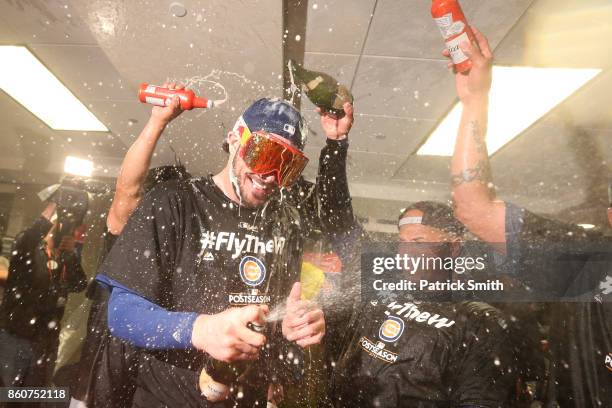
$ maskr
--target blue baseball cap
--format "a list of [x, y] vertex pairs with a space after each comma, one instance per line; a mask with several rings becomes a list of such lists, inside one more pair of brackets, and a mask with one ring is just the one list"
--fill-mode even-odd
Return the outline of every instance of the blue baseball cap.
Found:
[[263, 98], [256, 101], [246, 109], [237, 123], [243, 121], [252, 133], [261, 130], [278, 135], [286, 139], [294, 145], [298, 150], [303, 150], [306, 142], [307, 134], [306, 127], [301, 115], [292, 105], [287, 102], [277, 98]]

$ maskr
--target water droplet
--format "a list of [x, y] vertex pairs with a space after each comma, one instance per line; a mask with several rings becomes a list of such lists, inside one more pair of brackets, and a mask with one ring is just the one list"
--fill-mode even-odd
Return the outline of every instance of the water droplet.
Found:
[[297, 41], [297, 42], [301, 41], [301, 37], [299, 34], [295, 36], [295, 41]]

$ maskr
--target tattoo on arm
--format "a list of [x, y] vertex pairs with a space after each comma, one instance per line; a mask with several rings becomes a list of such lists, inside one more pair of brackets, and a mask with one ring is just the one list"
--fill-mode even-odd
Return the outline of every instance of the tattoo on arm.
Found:
[[470, 134], [474, 142], [476, 150], [480, 155], [485, 154], [487, 159], [488, 157], [487, 147], [484, 140], [484, 136], [478, 121], [472, 120], [474, 121], [470, 121], [468, 125], [470, 130]]
[[491, 186], [492, 176], [486, 144], [484, 140], [484, 136], [481, 130], [479, 122], [474, 120], [469, 122], [468, 126], [470, 131], [470, 135], [474, 143], [474, 146], [478, 157], [478, 161], [474, 167], [463, 169], [460, 173], [451, 175], [452, 186], [455, 187], [464, 183], [479, 182], [483, 184], [491, 191]]

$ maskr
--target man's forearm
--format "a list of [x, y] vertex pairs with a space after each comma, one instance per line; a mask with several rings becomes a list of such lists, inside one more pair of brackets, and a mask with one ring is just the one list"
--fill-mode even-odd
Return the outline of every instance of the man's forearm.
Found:
[[198, 315], [197, 313], [183, 312], [171, 312], [137, 295], [122, 288], [115, 287], [112, 291], [108, 307], [108, 325], [112, 334], [139, 347], [150, 349], [184, 349], [191, 348], [191, 334], [194, 322]]
[[505, 203], [495, 199], [495, 194], [485, 138], [487, 129], [488, 100], [485, 96], [477, 99], [473, 99], [469, 104], [464, 106], [453, 158], [451, 163], [452, 193], [455, 209], [455, 215], [471, 232], [484, 241], [492, 243], [506, 243], [505, 230]]
[[115, 194], [109, 215], [109, 219], [107, 223], [110, 231], [116, 234], [120, 233], [122, 228], [137, 205], [140, 198], [142, 184], [143, 184], [150, 165], [151, 159], [158, 141], [166, 126], [165, 122], [152, 118], [147, 123], [142, 131], [136, 140], [129, 149], [123, 161], [117, 180]]
[[117, 181], [117, 189], [120, 189], [129, 194], [137, 195], [148, 171], [151, 159], [157, 143], [167, 124], [151, 117], [136, 140], [129, 149], [123, 161], [121, 169]]
[[492, 187], [492, 179], [488, 154], [485, 138], [487, 127], [488, 101], [484, 98], [463, 107], [463, 110], [451, 167], [452, 186], [454, 198], [458, 205], [473, 199], [486, 200], [491, 201], [494, 197], [494, 191]]

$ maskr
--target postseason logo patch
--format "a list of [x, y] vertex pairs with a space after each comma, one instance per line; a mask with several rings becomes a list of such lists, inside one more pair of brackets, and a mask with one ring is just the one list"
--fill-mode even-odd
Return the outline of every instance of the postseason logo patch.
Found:
[[612, 353], [608, 353], [605, 358], [605, 364], [606, 368], [612, 372]]
[[239, 266], [240, 276], [243, 282], [249, 286], [254, 287], [259, 285], [265, 280], [266, 274], [266, 270], [265, 266], [262, 261], [255, 257], [251, 256], [246, 256], [242, 258]]
[[266, 293], [262, 293], [256, 287], [263, 283], [266, 277], [266, 268], [263, 262], [259, 259], [253, 256], [244, 256], [239, 265], [239, 272], [241, 280], [249, 287], [245, 293], [230, 293], [228, 299], [231, 306], [240, 306], [256, 304], [256, 305], [267, 304], [271, 303], [271, 296]]
[[391, 350], [387, 349], [387, 343], [392, 343], [398, 340], [404, 332], [405, 324], [402, 319], [392, 316], [390, 316], [384, 321], [380, 327], [378, 336], [381, 341], [373, 341], [364, 336], [359, 339], [359, 344], [369, 355], [382, 361], [391, 364], [396, 362], [398, 358], [398, 354]]
[[393, 316], [386, 319], [381, 326], [379, 330], [379, 338], [386, 342], [395, 342], [400, 338], [403, 333], [404, 329], [404, 324], [403, 320]]
[[390, 364], [396, 362], [398, 358], [398, 354], [391, 351], [385, 349], [386, 345], [382, 342], [376, 342], [376, 343], [364, 336], [359, 339], [359, 343], [362, 349], [364, 349], [369, 355], [382, 361]]

